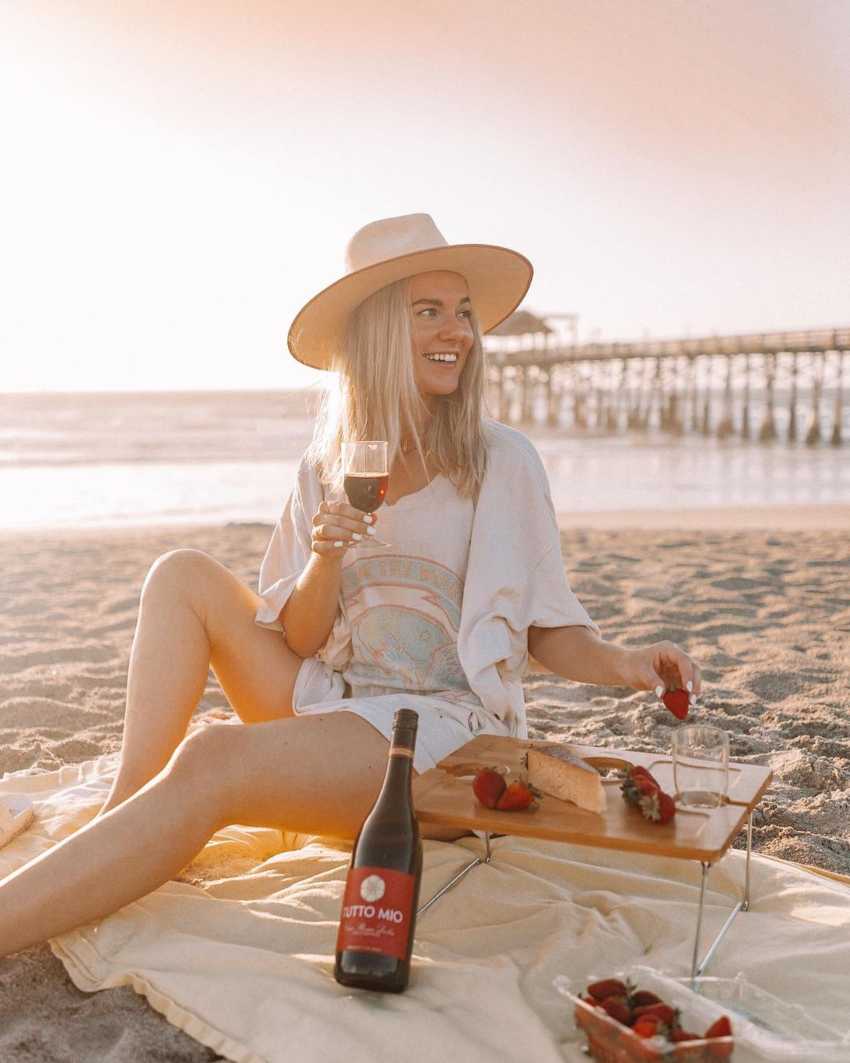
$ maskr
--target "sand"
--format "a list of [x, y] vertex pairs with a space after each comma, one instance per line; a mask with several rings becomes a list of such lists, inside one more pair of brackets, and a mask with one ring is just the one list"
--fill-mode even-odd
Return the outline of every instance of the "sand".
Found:
[[[754, 848], [759, 851], [850, 875], [850, 518], [847, 506], [782, 512], [715, 510], [704, 519], [670, 512], [659, 529], [657, 514], [633, 514], [616, 525], [608, 515], [564, 519], [563, 550], [572, 584], [607, 639], [631, 647], [671, 638], [701, 665], [705, 692], [695, 717], [728, 729], [734, 758], [773, 766], [776, 781], [755, 817]], [[270, 529], [254, 524], [211, 528], [171, 528], [0, 536], [0, 773], [26, 769], [48, 770], [120, 748], [126, 671], [141, 581], [154, 558], [171, 548], [188, 545], [210, 552], [253, 586]], [[129, 988], [87, 995], [74, 988], [46, 945], [0, 960], [0, 1061], [131, 1063], [199, 1063], [220, 1058], [168, 1024]], [[616, 688], [572, 684], [549, 675], [531, 675], [526, 682], [531, 735], [570, 736], [579, 741], [613, 747], [667, 751], [674, 721], [652, 695]], [[198, 712], [227, 709], [226, 701], [212, 677]]]

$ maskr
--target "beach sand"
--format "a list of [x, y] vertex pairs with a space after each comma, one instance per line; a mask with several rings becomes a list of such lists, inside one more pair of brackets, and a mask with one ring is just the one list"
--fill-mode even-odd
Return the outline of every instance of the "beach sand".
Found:
[[[850, 875], [850, 517], [848, 506], [789, 510], [715, 510], [701, 518], [685, 514], [578, 515], [563, 520], [563, 550], [571, 583], [608, 640], [632, 647], [670, 638], [688, 651], [701, 666], [705, 691], [694, 717], [729, 730], [733, 758], [773, 767], [776, 779], [755, 819], [754, 848], [759, 851]], [[250, 525], [0, 535], [0, 675], [0, 773], [27, 769], [48, 770], [120, 749], [126, 672], [141, 583], [155, 557], [184, 545], [208, 551], [253, 587], [270, 528]], [[168, 1024], [128, 987], [89, 995], [76, 990], [46, 945], [0, 960], [0, 1060], [118, 1063], [199, 1063], [220, 1058]], [[569, 683], [550, 675], [530, 675], [526, 683], [531, 736], [561, 736], [608, 747], [668, 751], [674, 720], [651, 694]], [[226, 700], [211, 678], [198, 712], [227, 709]]]

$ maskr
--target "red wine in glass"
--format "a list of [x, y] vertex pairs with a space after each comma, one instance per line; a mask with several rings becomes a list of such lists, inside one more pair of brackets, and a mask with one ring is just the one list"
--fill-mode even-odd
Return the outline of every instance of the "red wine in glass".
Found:
[[378, 475], [353, 473], [344, 475], [343, 487], [347, 497], [352, 506], [366, 513], [372, 513], [383, 503], [388, 487], [388, 474]]
[[[342, 446], [343, 476], [343, 485], [346, 496], [353, 507], [366, 513], [373, 513], [382, 503], [388, 490], [388, 464], [387, 441], [371, 441], [344, 442]], [[368, 541], [369, 545], [382, 546], [388, 545], [370, 534]]]

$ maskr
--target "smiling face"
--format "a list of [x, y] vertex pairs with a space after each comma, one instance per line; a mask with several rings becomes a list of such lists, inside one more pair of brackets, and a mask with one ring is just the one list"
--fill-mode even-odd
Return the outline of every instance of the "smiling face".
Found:
[[474, 341], [469, 294], [466, 280], [459, 274], [446, 271], [434, 271], [416, 275], [410, 279], [411, 327], [414, 362], [414, 377], [420, 393], [431, 409], [438, 398], [455, 392]]

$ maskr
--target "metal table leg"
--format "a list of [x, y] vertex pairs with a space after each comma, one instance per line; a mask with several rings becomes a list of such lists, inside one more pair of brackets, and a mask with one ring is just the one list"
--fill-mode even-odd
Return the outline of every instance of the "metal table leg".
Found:
[[484, 835], [485, 847], [485, 853], [483, 857], [476, 857], [459, 872], [447, 883], [439, 889], [436, 893], [417, 909], [417, 917], [426, 911], [444, 894], [464, 878], [469, 871], [480, 864], [486, 864], [491, 861], [492, 855], [490, 844], [490, 834], [486, 831]]
[[[748, 911], [750, 904], [750, 881], [752, 830], [752, 811], [750, 811], [747, 823], [747, 842], [744, 893], [741, 901], [736, 904], [700, 962], [699, 952], [704, 911], [705, 890], [708, 874], [712, 865], [701, 861], [701, 876], [696, 929], [692, 954], [691, 975], [692, 985], [698, 976], [703, 973], [722, 939], [739, 911]], [[485, 851], [483, 857], [477, 856], [466, 865], [451, 879], [417, 909], [417, 917], [428, 910], [437, 900], [458, 883], [477, 865], [490, 863], [492, 858], [490, 832], [484, 832]]]
[[701, 862], [702, 869], [696, 931], [692, 956], [691, 975], [692, 989], [696, 978], [703, 973], [723, 937], [739, 911], [748, 911], [750, 904], [750, 878], [752, 831], [752, 811], [750, 811], [747, 823], [747, 842], [745, 880], [743, 899], [736, 904], [708, 949], [702, 961], [698, 961], [703, 915], [705, 889], [708, 873], [712, 864]]

